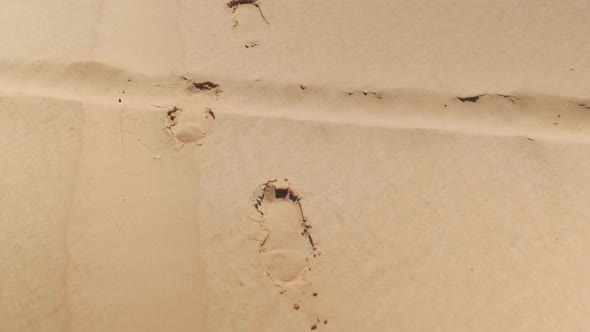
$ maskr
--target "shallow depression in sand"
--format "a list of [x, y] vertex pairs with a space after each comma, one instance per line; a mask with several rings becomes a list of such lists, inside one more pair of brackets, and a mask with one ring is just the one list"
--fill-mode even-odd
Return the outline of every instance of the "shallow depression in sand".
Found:
[[264, 186], [263, 193], [259, 198], [260, 202], [258, 210], [263, 217], [263, 222], [269, 233], [260, 248], [262, 262], [270, 277], [277, 282], [291, 282], [303, 277], [304, 272], [309, 266], [309, 257], [313, 250], [300, 203], [299, 198], [290, 188], [287, 182], [269, 183]]
[[265, 267], [272, 277], [284, 282], [289, 282], [298, 278], [304, 271], [307, 266], [306, 256], [302, 251], [287, 249], [275, 249], [262, 254], [262, 260]]
[[202, 139], [206, 136], [206, 131], [204, 127], [200, 124], [196, 123], [180, 123], [175, 126], [173, 131], [174, 135], [177, 139], [183, 143], [188, 143], [197, 142]]

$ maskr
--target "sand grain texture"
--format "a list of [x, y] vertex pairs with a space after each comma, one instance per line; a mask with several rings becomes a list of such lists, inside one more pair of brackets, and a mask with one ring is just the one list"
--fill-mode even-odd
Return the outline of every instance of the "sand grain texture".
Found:
[[0, 46], [0, 332], [27, 331], [566, 331], [584, 330], [590, 323], [589, 243], [590, 123], [590, 5], [582, 1], [532, 3], [468, 1], [238, 1], [230, 7], [223, 1], [23, 1], [2, 1]]

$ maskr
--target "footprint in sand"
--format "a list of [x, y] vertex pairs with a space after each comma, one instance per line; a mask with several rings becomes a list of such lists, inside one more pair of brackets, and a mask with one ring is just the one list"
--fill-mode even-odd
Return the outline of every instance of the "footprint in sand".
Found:
[[233, 28], [236, 35], [245, 48], [253, 48], [260, 45], [266, 39], [270, 25], [263, 13], [258, 0], [233, 0], [227, 3], [227, 7], [234, 13], [234, 23]]
[[262, 223], [267, 231], [266, 237], [260, 245], [260, 253], [263, 264], [268, 274], [276, 284], [285, 286], [305, 283], [304, 274], [309, 268], [309, 262], [316, 248], [310, 233], [311, 227], [306, 222], [300, 202], [300, 198], [291, 187], [288, 181], [278, 181], [274, 180], [266, 183], [261, 186], [256, 196], [256, 209], [262, 217]]
[[203, 112], [197, 114], [189, 112], [185, 113], [181, 108], [174, 107], [168, 111], [167, 110], [165, 125], [170, 134], [177, 140], [183, 144], [194, 143], [201, 144], [201, 142], [207, 135], [215, 119], [215, 115], [211, 109], [207, 109]]

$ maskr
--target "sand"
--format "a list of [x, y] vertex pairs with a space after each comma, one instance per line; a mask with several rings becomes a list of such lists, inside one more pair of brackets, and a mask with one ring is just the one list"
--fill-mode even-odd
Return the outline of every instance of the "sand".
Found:
[[0, 40], [0, 326], [0, 331], [551, 331], [585, 330], [590, 323], [590, 267], [586, 253], [590, 250], [590, 127], [590, 5], [584, 1], [537, 2], [439, 1], [269, 1], [227, 6], [223, 0], [115, 1], [2, 1]]

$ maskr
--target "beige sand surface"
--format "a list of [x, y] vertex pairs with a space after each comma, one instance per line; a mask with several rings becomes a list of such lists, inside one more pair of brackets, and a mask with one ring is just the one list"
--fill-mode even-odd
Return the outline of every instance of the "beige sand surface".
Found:
[[545, 331], [584, 331], [590, 323], [590, 4], [586, 1], [291, 1], [262, 0], [229, 8], [223, 0], [52, 0], [0, 1], [0, 66], [0, 331]]

